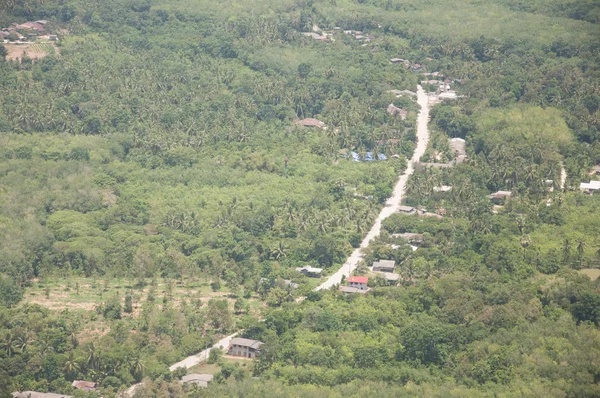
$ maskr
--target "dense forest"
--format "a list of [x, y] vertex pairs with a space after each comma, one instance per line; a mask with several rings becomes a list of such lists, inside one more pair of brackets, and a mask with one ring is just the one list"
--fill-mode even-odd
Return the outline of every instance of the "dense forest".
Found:
[[[29, 21], [43, 21], [46, 32], [59, 38], [49, 44], [17, 44], [10, 35], [0, 50], [0, 397], [24, 390], [56, 392], [86, 398], [99, 394], [72, 389], [73, 380], [97, 381], [103, 397], [116, 397], [133, 383], [142, 382], [133, 397], [276, 396], [513, 396], [592, 397], [600, 395], [600, 222], [600, 196], [580, 193], [579, 184], [599, 178], [590, 170], [600, 162], [600, 5], [594, 0], [434, 0], [218, 0], [111, 0], [95, 2], [76, 0], [7, 0], [0, 2], [0, 30]], [[429, 148], [409, 181], [404, 203], [437, 216], [393, 215], [384, 221], [381, 235], [366, 248], [357, 275], [370, 275], [368, 295], [345, 295], [336, 290], [313, 292], [319, 281], [295, 270], [310, 264], [330, 276], [360, 244], [415, 150], [418, 106], [414, 96], [396, 92], [413, 91], [435, 71], [450, 80], [460, 97], [432, 105]], [[216, 375], [208, 388], [191, 390], [178, 383], [185, 370], [170, 371], [168, 366], [234, 332], [266, 343], [255, 361], [232, 361], [217, 350], [199, 369]], [[378, 259], [395, 260], [401, 278], [396, 287], [369, 273], [368, 266]], [[429, 166], [454, 160], [449, 138], [465, 139], [467, 160], [449, 167]], [[490, 193], [510, 190], [511, 200], [492, 202]], [[398, 234], [422, 235], [418, 248]], [[310, 117], [323, 123], [304, 128], [299, 121]], [[388, 110], [390, 103], [406, 112], [405, 117]], [[389, 61], [400, 57], [411, 65]]]

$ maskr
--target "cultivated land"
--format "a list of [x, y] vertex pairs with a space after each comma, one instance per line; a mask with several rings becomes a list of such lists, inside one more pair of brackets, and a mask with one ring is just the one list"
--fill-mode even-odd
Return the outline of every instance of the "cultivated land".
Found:
[[25, 55], [32, 59], [32, 60], [41, 59], [52, 53], [58, 53], [59, 51], [54, 43], [5, 43], [4, 46], [7, 51], [7, 59], [13, 60], [22, 59]]

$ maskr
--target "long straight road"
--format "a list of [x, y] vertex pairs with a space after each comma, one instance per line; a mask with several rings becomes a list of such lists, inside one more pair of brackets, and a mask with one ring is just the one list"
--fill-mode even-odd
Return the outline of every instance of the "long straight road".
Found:
[[354, 270], [362, 259], [361, 250], [367, 247], [372, 240], [380, 234], [381, 226], [383, 220], [398, 210], [408, 179], [414, 171], [414, 164], [419, 160], [426, 150], [429, 138], [428, 128], [429, 114], [429, 103], [427, 95], [421, 86], [418, 86], [417, 97], [418, 103], [421, 108], [418, 116], [417, 125], [417, 144], [412, 157], [409, 161], [406, 170], [399, 178], [394, 188], [392, 196], [387, 200], [384, 207], [381, 211], [371, 229], [367, 234], [361, 243], [359, 248], [355, 249], [342, 267], [319, 286], [315, 290], [327, 289], [337, 284], [341, 283], [343, 275], [348, 277]]

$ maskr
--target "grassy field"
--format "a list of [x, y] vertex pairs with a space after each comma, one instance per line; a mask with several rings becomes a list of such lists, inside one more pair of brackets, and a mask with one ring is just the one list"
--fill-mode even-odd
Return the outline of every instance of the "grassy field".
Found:
[[[39, 305], [54, 310], [91, 310], [108, 299], [115, 296], [120, 297], [123, 302], [127, 293], [131, 294], [133, 298], [135, 316], [140, 303], [146, 299], [150, 293], [159, 301], [166, 295], [171, 303], [178, 304], [183, 300], [189, 301], [199, 299], [203, 301], [207, 301], [212, 298], [224, 298], [228, 300], [232, 309], [236, 298], [222, 283], [220, 291], [213, 291], [210, 286], [210, 280], [202, 277], [194, 280], [179, 281], [161, 278], [147, 281], [144, 287], [135, 286], [134, 281], [125, 279], [75, 278], [64, 279], [55, 277], [38, 280], [34, 280], [31, 287], [27, 288], [25, 295], [25, 302]], [[261, 307], [257, 300], [250, 299], [250, 307], [252, 312], [259, 312]]]
[[239, 364], [242, 368], [247, 369], [251, 368], [252, 364], [252, 360], [232, 357], [231, 356], [227, 356], [220, 359], [219, 364], [200, 363], [188, 369], [188, 374], [192, 374], [196, 373], [203, 374], [214, 374], [218, 372], [221, 368], [221, 364], [227, 363], [228, 364]]
[[600, 276], [600, 269], [581, 269], [579, 272], [582, 274], [586, 275], [593, 281], [597, 280]]

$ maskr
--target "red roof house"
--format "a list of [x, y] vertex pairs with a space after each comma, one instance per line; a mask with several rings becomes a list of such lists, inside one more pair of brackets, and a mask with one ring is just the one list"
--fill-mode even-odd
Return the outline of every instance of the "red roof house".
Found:
[[368, 277], [362, 276], [350, 276], [347, 280], [349, 284], [350, 287], [353, 287], [362, 290], [368, 290], [367, 284], [368, 282]]

